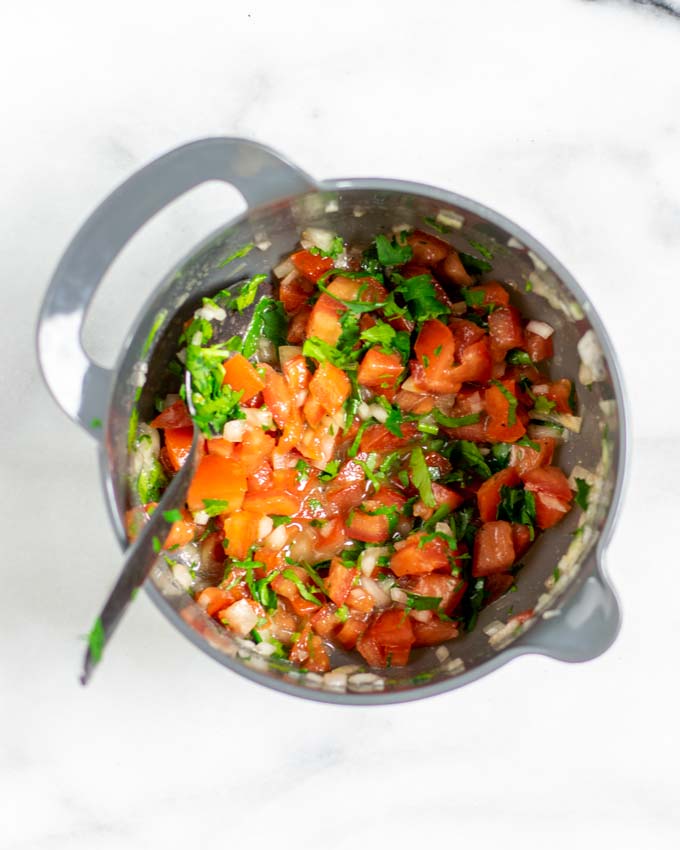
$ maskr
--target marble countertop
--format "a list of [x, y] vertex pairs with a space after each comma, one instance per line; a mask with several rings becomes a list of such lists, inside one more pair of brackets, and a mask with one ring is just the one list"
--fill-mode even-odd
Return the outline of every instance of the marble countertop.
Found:
[[[675, 647], [680, 621], [675, 594], [680, 425], [673, 376], [680, 367], [678, 332], [680, 249], [680, 23], [670, 2], [645, 6], [611, 0], [432, 2], [425, 6], [346, 0], [341, 9], [320, 3], [210, 2], [145, 4], [123, 1], [113, 5], [67, 2], [4, 4], [0, 16], [4, 116], [0, 310], [5, 330], [2, 365], [2, 526], [11, 551], [2, 564], [0, 683], [0, 849], [5, 850], [150, 850], [185, 846], [368, 847], [412, 848], [433, 841], [475, 848], [678, 847], [680, 843], [680, 705]], [[50, 273], [74, 231], [103, 197], [143, 163], [185, 141], [213, 134], [249, 136], [275, 146], [317, 178], [348, 175], [401, 177], [447, 187], [494, 207], [532, 232], [571, 269], [603, 316], [621, 358], [634, 423], [628, 495], [608, 554], [608, 569], [620, 595], [625, 621], [612, 650], [587, 665], [567, 665], [539, 657], [525, 657], [461, 691], [419, 702], [370, 710], [324, 706], [270, 692], [221, 669], [174, 631], [142, 595], [135, 604], [90, 689], [77, 685], [83, 633], [121, 561], [100, 493], [94, 444], [59, 412], [38, 376], [32, 341], [35, 316]], [[97, 300], [85, 340], [102, 362], [111, 362], [142, 295], [190, 247], [240, 206], [234, 190], [209, 185], [172, 206], [125, 251]]]

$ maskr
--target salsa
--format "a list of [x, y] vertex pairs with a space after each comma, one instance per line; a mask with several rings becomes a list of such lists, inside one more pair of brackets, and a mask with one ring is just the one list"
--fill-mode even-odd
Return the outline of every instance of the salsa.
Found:
[[[302, 246], [275, 268], [275, 296], [257, 297], [262, 275], [204, 301], [184, 330], [177, 361], [170, 366], [179, 388], [185, 367], [191, 374], [196, 423], [201, 429], [200, 458], [183, 510], [171, 513], [172, 526], [162, 550], [169, 563], [187, 562], [185, 585], [208, 614], [240, 637], [262, 644], [264, 654], [282, 657], [318, 674], [332, 669], [334, 648], [357, 651], [368, 666], [379, 668], [406, 666], [413, 649], [448, 641], [473, 628], [481, 608], [513, 589], [522, 558], [541, 531], [555, 525], [571, 510], [574, 495], [565, 474], [552, 460], [561, 435], [560, 417], [575, 418], [575, 391], [571, 379], [551, 380], [541, 369], [553, 355], [554, 329], [545, 323], [527, 320], [511, 302], [511, 287], [489, 278], [491, 253], [474, 243], [478, 256], [458, 251], [441, 238], [416, 230], [379, 235], [367, 246], [347, 246], [338, 235], [308, 230]], [[192, 421], [181, 390], [157, 402], [159, 414], [138, 432], [137, 447], [146, 439], [148, 463], [136, 471], [137, 505], [127, 513], [131, 537], [155, 506], [167, 482], [186, 460], [192, 441]], [[222, 341], [213, 338], [228, 309], [241, 312], [256, 304], [245, 336]]]

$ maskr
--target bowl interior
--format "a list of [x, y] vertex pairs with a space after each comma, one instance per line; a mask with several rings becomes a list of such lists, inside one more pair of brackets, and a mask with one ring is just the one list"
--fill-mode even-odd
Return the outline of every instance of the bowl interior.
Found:
[[[362, 669], [333, 677], [301, 672], [286, 662], [265, 658], [251, 642], [235, 638], [202, 611], [175, 579], [171, 569], [160, 559], [147, 585], [156, 603], [198, 646], [229, 667], [270, 686], [319, 699], [352, 702], [395, 701], [458, 686], [496, 664], [499, 652], [532, 627], [538, 618], [564, 604], [596, 567], [594, 546], [606, 520], [618, 476], [621, 449], [620, 394], [613, 355], [597, 315], [574, 280], [538, 243], [512, 223], [468, 200], [433, 189], [388, 181], [338, 181], [315, 193], [253, 210], [215, 232], [161, 282], [143, 309], [120, 358], [110, 408], [102, 466], [111, 515], [122, 544], [125, 540], [124, 520], [129, 494], [127, 451], [130, 422], [153, 418], [155, 397], [169, 391], [166, 366], [175, 353], [182, 325], [202, 297], [253, 274], [266, 273], [294, 248], [306, 226], [324, 227], [339, 233], [348, 243], [365, 244], [378, 232], [389, 232], [396, 226], [420, 227], [469, 253], [491, 252], [493, 269], [483, 278], [501, 280], [511, 287], [511, 300], [525, 315], [550, 323], [555, 329], [555, 354], [549, 369], [552, 377], [568, 377], [575, 381], [582, 426], [559, 450], [556, 461], [569, 472], [577, 464], [597, 474], [586, 515], [574, 509], [562, 523], [542, 535], [526, 556], [515, 589], [482, 611], [475, 629], [442, 648], [414, 650], [410, 666], [379, 672]], [[249, 241], [258, 245], [246, 256], [221, 267], [223, 260]], [[140, 362], [148, 365], [146, 382], [140, 392], [136, 379]], [[336, 657], [334, 665], [357, 664], [356, 657]], [[514, 618], [521, 612], [533, 612], [523, 623]]]

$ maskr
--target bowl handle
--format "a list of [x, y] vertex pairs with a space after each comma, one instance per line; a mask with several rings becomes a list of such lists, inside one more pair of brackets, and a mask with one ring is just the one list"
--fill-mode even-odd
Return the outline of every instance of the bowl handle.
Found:
[[541, 620], [513, 645], [522, 653], [540, 653], [566, 662], [579, 662], [591, 660], [602, 654], [611, 646], [619, 632], [621, 619], [619, 604], [613, 588], [603, 573], [601, 556], [597, 556], [598, 566], [573, 599], [553, 617]]
[[88, 307], [106, 271], [127, 242], [148, 220], [172, 201], [199, 184], [211, 180], [226, 181], [239, 190], [250, 207], [311, 191], [317, 188], [312, 179], [266, 146], [245, 139], [229, 138], [210, 138], [193, 142], [171, 151], [138, 171], [107, 197], [82, 226], [68, 247], [53, 275], [42, 305], [37, 326], [38, 360], [45, 380], [55, 400], [69, 416], [94, 436], [101, 437], [101, 422], [105, 415], [112, 382], [112, 372], [98, 365], [89, 357], [82, 344], [82, 327]]

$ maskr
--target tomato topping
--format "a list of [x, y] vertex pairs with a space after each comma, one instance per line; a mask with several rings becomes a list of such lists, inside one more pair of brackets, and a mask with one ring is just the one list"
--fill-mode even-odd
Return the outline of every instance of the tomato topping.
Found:
[[450, 570], [451, 565], [450, 560], [456, 553], [452, 552], [447, 542], [438, 537], [428, 541], [425, 533], [420, 532], [410, 535], [406, 542], [391, 556], [390, 567], [397, 577], [409, 575], [420, 575], [443, 569]]
[[252, 364], [244, 357], [241, 354], [237, 353], [224, 363], [224, 383], [229, 385], [232, 389], [242, 392], [241, 400], [245, 402], [251, 399], [264, 389], [265, 384]]
[[152, 428], [164, 429], [192, 428], [192, 420], [189, 412], [183, 400], [177, 400], [167, 407], [149, 423]]
[[505, 486], [511, 488], [520, 485], [520, 478], [516, 469], [512, 467], [507, 467], [492, 476], [481, 485], [477, 492], [477, 501], [480, 517], [484, 523], [497, 519], [497, 511], [501, 501], [501, 488]]
[[486, 576], [493, 573], [506, 571], [515, 562], [515, 554], [511, 523], [503, 521], [492, 521], [484, 524], [478, 531], [475, 536], [472, 573], [474, 577]]
[[357, 642], [357, 648], [368, 664], [374, 667], [403, 666], [407, 663], [411, 648], [415, 639], [411, 619], [401, 610], [389, 610], [375, 616], [368, 628]]
[[214, 501], [218, 513], [232, 513], [241, 508], [247, 488], [246, 475], [241, 465], [233, 460], [224, 458], [218, 455], [206, 455], [200, 461], [187, 494], [187, 504], [192, 512], [205, 510], [209, 507], [204, 500]]
[[526, 430], [518, 414], [518, 403], [515, 390], [515, 382], [510, 379], [488, 387], [485, 392], [485, 405], [489, 418], [486, 428], [487, 437], [493, 441], [514, 442], [525, 434]]
[[175, 471], [179, 470], [190, 453], [193, 437], [193, 426], [186, 427], [166, 428], [164, 435], [166, 452], [172, 467]]
[[426, 622], [413, 621], [412, 626], [414, 637], [414, 646], [417, 647], [437, 645], [457, 637], [459, 633], [459, 628], [458, 623], [442, 621], [436, 617]]
[[315, 283], [328, 271], [333, 268], [333, 262], [332, 258], [312, 254], [306, 250], [301, 250], [291, 255], [290, 260], [298, 271], [311, 282]]
[[323, 362], [314, 374], [309, 384], [309, 391], [311, 395], [329, 414], [333, 414], [340, 410], [351, 392], [351, 383], [343, 371], [329, 362]]
[[224, 548], [229, 557], [239, 560], [245, 560], [251, 548], [259, 540], [259, 531], [262, 515], [245, 510], [239, 510], [226, 517], [223, 524], [224, 536]]
[[550, 358], [553, 356], [553, 337], [551, 336], [546, 339], [537, 334], [529, 331], [525, 331], [526, 342], [524, 347], [533, 362], [537, 363]]
[[282, 280], [279, 285], [279, 297], [284, 309], [289, 315], [293, 315], [299, 311], [308, 301], [314, 290], [313, 282], [301, 276], [297, 271], [293, 271]]
[[524, 336], [521, 319], [519, 312], [515, 307], [509, 305], [497, 308], [489, 315], [488, 322], [491, 341], [491, 354], [494, 362], [502, 362], [510, 349], [524, 347]]
[[389, 390], [394, 389], [399, 378], [405, 370], [400, 355], [386, 353], [377, 345], [368, 350], [360, 365], [357, 378], [359, 384], [377, 390]]

